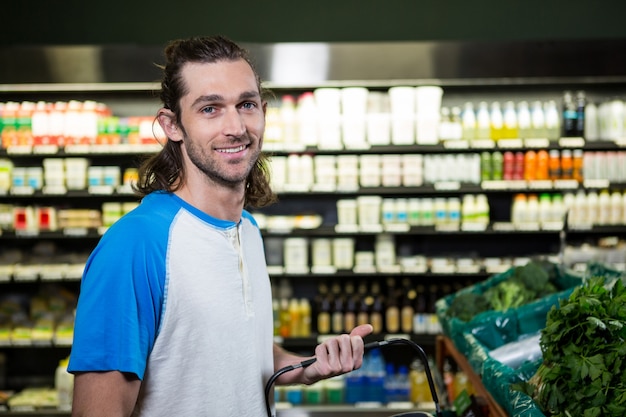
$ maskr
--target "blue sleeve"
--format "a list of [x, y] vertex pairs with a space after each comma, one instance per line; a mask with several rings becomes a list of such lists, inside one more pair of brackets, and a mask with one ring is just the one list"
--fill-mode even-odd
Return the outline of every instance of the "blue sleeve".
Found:
[[156, 220], [153, 214], [138, 209], [136, 213], [131, 213], [114, 224], [105, 234], [88, 259], [82, 279], [74, 329], [74, 338], [68, 370], [72, 372], [117, 370], [132, 373], [143, 379], [148, 357], [158, 332], [164, 295], [165, 275], [165, 261], [169, 224], [165, 219]]

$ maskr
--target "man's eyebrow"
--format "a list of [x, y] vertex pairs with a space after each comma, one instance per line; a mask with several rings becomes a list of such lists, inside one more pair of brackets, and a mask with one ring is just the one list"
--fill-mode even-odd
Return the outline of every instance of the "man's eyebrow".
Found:
[[[225, 101], [224, 95], [216, 94], [211, 94], [207, 95], [203, 95], [198, 97], [191, 105], [196, 105], [200, 103], [215, 102], [220, 102]], [[260, 94], [258, 91], [250, 90], [251, 91], [246, 91], [240, 94], [239, 100], [246, 100], [251, 99], [260, 98]]]

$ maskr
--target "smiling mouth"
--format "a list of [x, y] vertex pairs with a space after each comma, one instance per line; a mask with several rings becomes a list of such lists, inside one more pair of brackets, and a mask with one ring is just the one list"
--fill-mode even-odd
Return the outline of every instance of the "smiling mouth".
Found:
[[240, 152], [246, 149], [247, 147], [247, 145], [240, 145], [240, 146], [233, 148], [224, 148], [216, 149], [217, 152], [224, 153], [235, 153]]

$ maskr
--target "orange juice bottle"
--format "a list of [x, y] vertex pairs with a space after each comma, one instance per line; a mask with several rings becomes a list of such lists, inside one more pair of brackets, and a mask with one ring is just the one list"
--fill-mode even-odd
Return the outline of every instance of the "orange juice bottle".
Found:
[[536, 159], [536, 171], [535, 178], [538, 180], [548, 180], [548, 167], [549, 155], [547, 151], [542, 149], [537, 152]]
[[557, 180], [561, 178], [561, 167], [560, 152], [554, 149], [549, 151], [548, 170], [548, 176], [550, 180]]
[[561, 153], [561, 159], [560, 163], [561, 165], [560, 174], [560, 178], [565, 179], [573, 179], [573, 165], [572, 152], [568, 149], [564, 149]]
[[572, 178], [579, 182], [583, 182], [583, 151], [579, 149], [573, 150], [572, 167]]
[[531, 181], [536, 179], [537, 169], [537, 154], [534, 150], [530, 150], [525, 153], [524, 158], [524, 179], [527, 181]]

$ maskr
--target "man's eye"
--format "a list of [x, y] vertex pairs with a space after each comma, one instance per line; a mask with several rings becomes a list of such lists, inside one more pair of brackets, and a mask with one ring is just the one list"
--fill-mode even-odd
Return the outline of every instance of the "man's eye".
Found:
[[211, 106], [206, 106], [201, 109], [201, 112], [209, 114], [215, 112], [215, 108]]
[[256, 103], [252, 102], [246, 102], [242, 104], [242, 108], [247, 109], [252, 109], [256, 107]]

